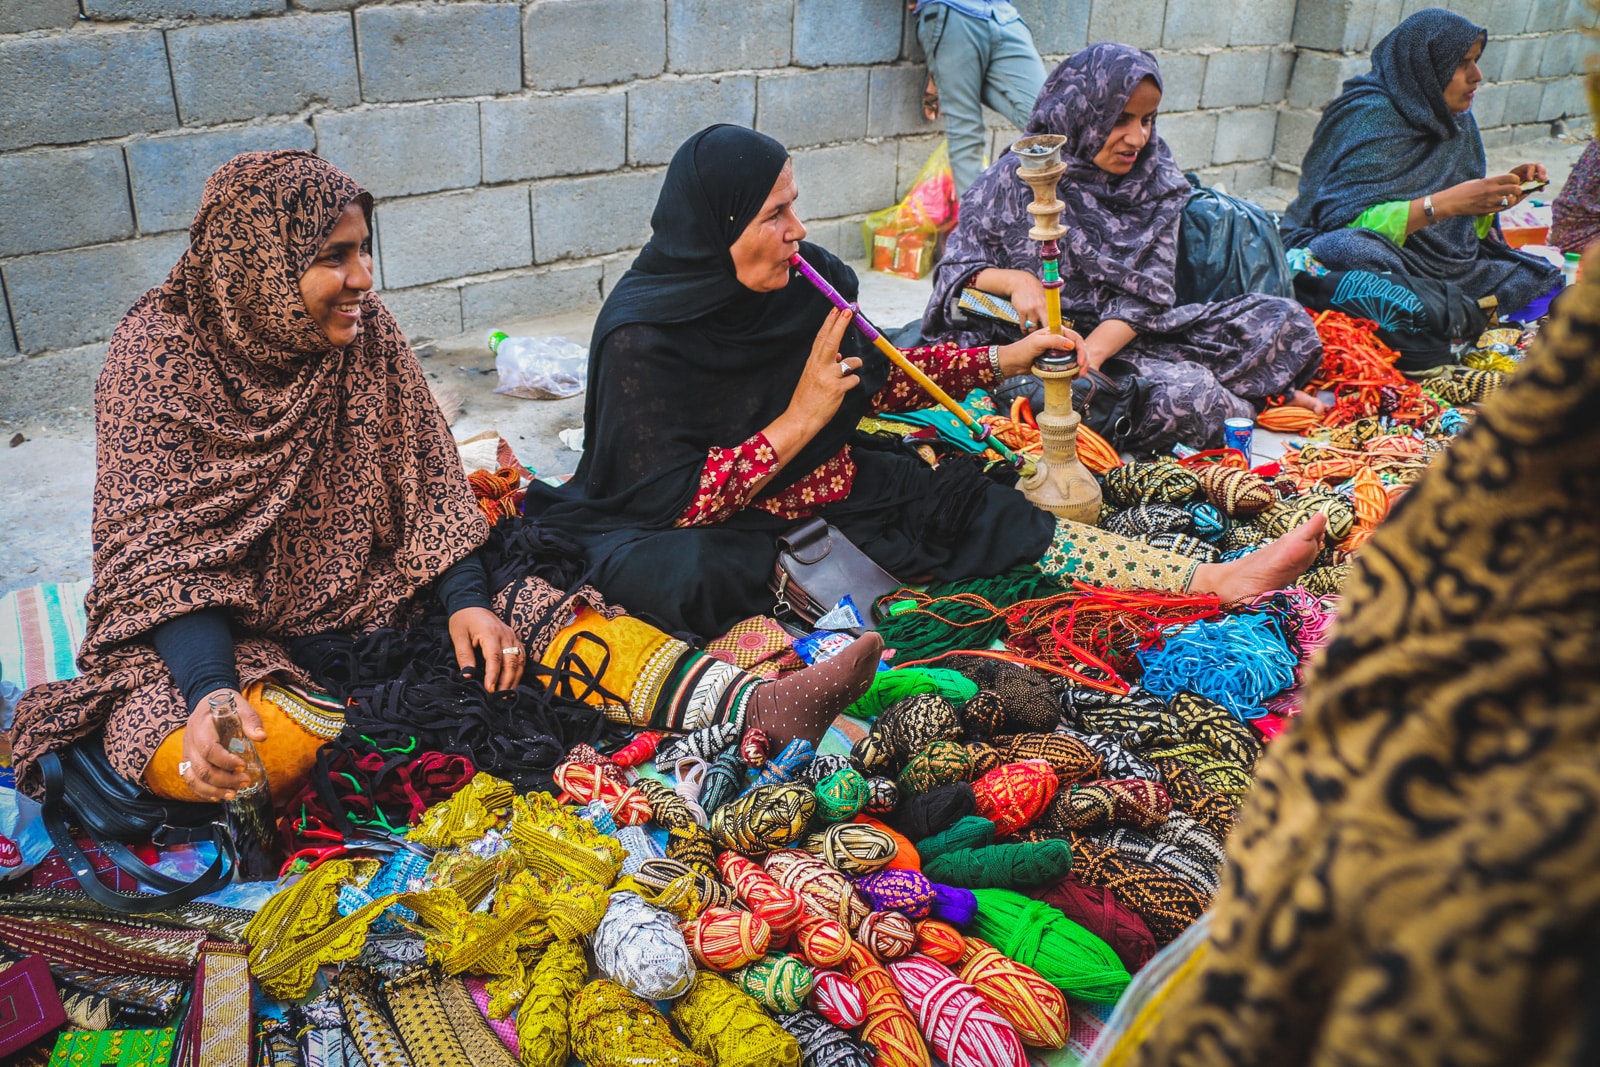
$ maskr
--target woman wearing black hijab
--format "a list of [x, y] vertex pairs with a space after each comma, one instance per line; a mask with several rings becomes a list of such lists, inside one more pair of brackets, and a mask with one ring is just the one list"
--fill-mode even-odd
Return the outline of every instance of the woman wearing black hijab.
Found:
[[[1285, 584], [1304, 570], [1319, 548], [1322, 527], [1307, 527], [1237, 564], [1208, 565], [1053, 517], [959, 460], [931, 469], [906, 447], [855, 433], [860, 417], [924, 406], [929, 402], [809, 284], [791, 284], [790, 258], [797, 250], [848, 299], [858, 293], [854, 271], [828, 252], [805, 241], [788, 152], [770, 137], [733, 125], [716, 125], [693, 136], [674, 155], [652, 218], [653, 236], [601, 310], [591, 343], [583, 457], [569, 485], [529, 499], [528, 510], [584, 542], [604, 595], [671, 628], [711, 637], [774, 606], [767, 588], [781, 534], [803, 517], [822, 515], [886, 570], [904, 580], [945, 580], [994, 575], [1021, 563], [1037, 563], [1053, 577], [1123, 586], [1209, 590], [1233, 599]], [[1010, 346], [964, 350], [948, 344], [907, 353], [956, 396], [1028, 369], [1037, 356], [1079, 340], [1040, 332]]]

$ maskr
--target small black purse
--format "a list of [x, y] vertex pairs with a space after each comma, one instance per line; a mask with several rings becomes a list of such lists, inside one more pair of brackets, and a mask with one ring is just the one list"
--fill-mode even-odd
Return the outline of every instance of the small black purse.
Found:
[[1072, 384], [1073, 406], [1087, 426], [1103, 437], [1119, 452], [1130, 450], [1129, 445], [1143, 420], [1151, 389], [1150, 382], [1140, 375], [1132, 363], [1116, 356], [1105, 360], [1097, 370], [1082, 366]]
[[[45, 829], [84, 892], [95, 901], [120, 913], [135, 914], [160, 910], [195, 899], [227, 884], [237, 865], [237, 853], [223, 804], [167, 801], [126, 780], [111, 767], [98, 733], [38, 758], [45, 791], [41, 815]], [[217, 856], [208, 869], [189, 883], [160, 873], [141, 861], [126, 845], [146, 840], [162, 846], [211, 840]], [[100, 882], [89, 860], [70, 830], [75, 825], [119, 868], [139, 882], [162, 891], [156, 895], [121, 893]]]

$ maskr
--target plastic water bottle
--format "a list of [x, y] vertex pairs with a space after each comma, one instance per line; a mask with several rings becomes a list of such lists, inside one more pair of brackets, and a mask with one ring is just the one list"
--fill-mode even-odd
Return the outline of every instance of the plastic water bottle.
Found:
[[511, 336], [497, 329], [487, 335], [487, 346], [495, 356], [498, 378], [497, 393], [532, 399], [558, 399], [578, 394], [586, 388], [587, 348], [564, 338], [550, 337]]
[[1565, 287], [1575, 284], [1581, 275], [1581, 255], [1577, 253], [1565, 253], [1562, 270]]

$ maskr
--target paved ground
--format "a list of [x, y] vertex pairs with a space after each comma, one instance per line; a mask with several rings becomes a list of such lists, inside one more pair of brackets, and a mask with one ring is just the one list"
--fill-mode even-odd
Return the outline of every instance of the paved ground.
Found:
[[[94, 377], [105, 353], [103, 344], [46, 357], [50, 375], [19, 375], [8, 368], [0, 368], [7, 381], [0, 403], [0, 594], [44, 581], [74, 580], [89, 575], [89, 513], [94, 474], [92, 395]], [[579, 455], [565, 447], [557, 436], [564, 430], [582, 427], [582, 396], [560, 401], [531, 401], [495, 395], [494, 360], [479, 333], [426, 345], [418, 352], [431, 379], [459, 394], [463, 410], [452, 428], [460, 439], [485, 430], [498, 430], [513, 446], [522, 460], [541, 474], [569, 473]], [[861, 303], [877, 325], [888, 329], [920, 317], [931, 289], [927, 280], [912, 281], [867, 271], [856, 265], [862, 280]], [[1553, 197], [1582, 150], [1582, 143], [1559, 141], [1492, 152], [1488, 161], [1490, 172], [1501, 172], [1529, 158], [1541, 159], [1551, 171]], [[565, 337], [587, 346], [597, 307], [587, 311], [501, 325], [510, 333]], [[1245, 190], [1242, 194], [1277, 210], [1287, 205], [1287, 190]], [[19, 435], [23, 440], [14, 447], [4, 447]]]

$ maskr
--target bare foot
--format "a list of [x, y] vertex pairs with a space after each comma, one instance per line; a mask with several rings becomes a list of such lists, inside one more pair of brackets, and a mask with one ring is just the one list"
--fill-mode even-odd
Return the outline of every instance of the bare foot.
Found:
[[1238, 603], [1263, 593], [1288, 586], [1308, 569], [1322, 548], [1327, 524], [1325, 515], [1316, 514], [1309, 520], [1270, 544], [1237, 560], [1218, 564], [1202, 564], [1196, 571], [1190, 588], [1192, 592], [1214, 593], [1226, 604]]
[[1291, 391], [1290, 397], [1285, 406], [1299, 407], [1309, 409], [1320, 416], [1328, 413], [1329, 407], [1314, 394], [1304, 390], [1295, 389]]
[[803, 738], [816, 745], [836, 718], [871, 686], [884, 645], [882, 637], [875, 632], [869, 632], [854, 641], [832, 658], [761, 684], [755, 690], [746, 713], [746, 725], [759, 727], [768, 733], [776, 752], [794, 738]]

